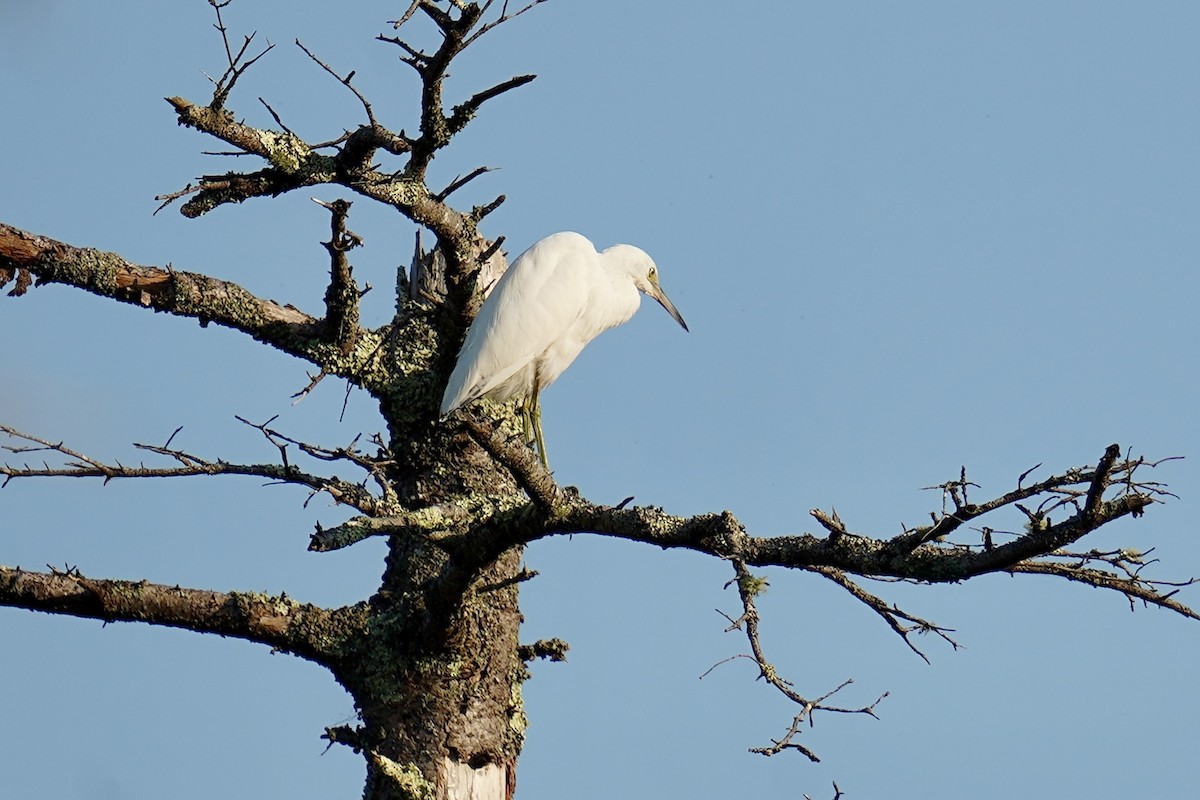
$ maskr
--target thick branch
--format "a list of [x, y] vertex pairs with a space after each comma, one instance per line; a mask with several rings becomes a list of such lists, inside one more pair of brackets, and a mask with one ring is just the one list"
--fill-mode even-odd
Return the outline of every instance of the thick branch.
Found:
[[347, 547], [365, 539], [375, 536], [422, 536], [435, 541], [466, 532], [470, 516], [467, 509], [457, 506], [433, 506], [409, 512], [381, 517], [361, 516], [330, 528], [324, 528], [318, 525], [312, 535], [308, 549], [317, 552], [327, 552]]
[[505, 436], [498, 426], [490, 427], [463, 412], [464, 424], [474, 440], [510, 472], [518, 484], [538, 507], [546, 511], [552, 511], [562, 498], [562, 493], [549, 472], [528, 445]]
[[935, 582], [955, 581], [1003, 569], [1026, 560], [1047, 554], [1076, 541], [1098, 527], [1125, 516], [1139, 516], [1165, 492], [1158, 483], [1134, 481], [1134, 470], [1155, 465], [1140, 459], [1130, 459], [1095, 470], [1073, 469], [1031, 487], [1011, 492], [995, 500], [972, 508], [973, 519], [978, 509], [995, 510], [1044, 493], [1056, 499], [1055, 507], [1069, 506], [1072, 497], [1082, 492], [1070, 487], [1120, 484], [1118, 496], [1091, 504], [1056, 524], [1044, 512], [1011, 542], [980, 547], [929, 542], [912, 546], [912, 537], [926, 537], [929, 529], [919, 529], [902, 537], [886, 540], [851, 534], [839, 520], [816, 511], [812, 512], [830, 532], [824, 539], [809, 534], [772, 537], [751, 537], [730, 512], [685, 518], [674, 516], [655, 508], [618, 508], [599, 506], [566, 493], [558, 495], [544, 528], [530, 538], [559, 533], [593, 532], [668, 547], [682, 547], [759, 566], [801, 567], [828, 566], [857, 574], [896, 577]]
[[[1134, 477], [1138, 469], [1157, 465], [1140, 458], [1115, 459], [1119, 449], [1111, 445], [1096, 469], [1074, 469], [980, 505], [960, 508], [960, 512], [977, 519], [983, 508], [990, 512], [1009, 505], [1022, 510], [1031, 520], [1023, 532], [1007, 543], [996, 544], [993, 529], [984, 527], [982, 546], [937, 540], [914, 544], [928, 536], [929, 528], [916, 529], [892, 540], [852, 534], [837, 516], [815, 511], [811, 513], [829, 533], [823, 538], [809, 534], [769, 537], [751, 537], [731, 512], [680, 518], [653, 507], [604, 506], [588, 502], [572, 489], [561, 489], [549, 478], [520, 463], [499, 436], [476, 424], [471, 433], [498, 459], [510, 468], [533, 500], [524, 508], [506, 511], [478, 525], [474, 533], [476, 543], [486, 552], [499, 552], [509, 546], [559, 534], [594, 533], [671, 548], [684, 548], [755, 566], [779, 566], [817, 571], [838, 582], [883, 616], [902, 636], [906, 628], [900, 621], [912, 622], [918, 630], [941, 631], [930, 623], [886, 607], [882, 600], [836, 578], [842, 573], [927, 582], [955, 582], [986, 573], [1005, 571], [1053, 572], [1068, 577], [1061, 566], [1042, 567], [1062, 549], [1100, 527], [1126, 516], [1141, 516], [1149, 506], [1170, 494], [1161, 484]], [[1075, 575], [1074, 579], [1122, 591], [1129, 586], [1127, 595], [1170, 608], [1187, 609], [1156, 590], [1155, 584], [1130, 574], [1125, 582]], [[1049, 510], [1075, 509], [1075, 513], [1055, 524], [1050, 520]], [[1019, 501], [1045, 497], [1036, 511], [1029, 511]], [[1106, 489], [1116, 487], [1112, 499], [1102, 499]]]
[[176, 110], [180, 124], [205, 132], [233, 146], [242, 152], [263, 157], [282, 173], [293, 175], [305, 173], [331, 173], [334, 166], [332, 157], [316, 154], [309, 145], [290, 132], [278, 132], [255, 128], [238, 121], [228, 109], [196, 105], [181, 97], [169, 97], [165, 100]]
[[87, 578], [74, 569], [64, 572], [40, 573], [0, 566], [0, 606], [4, 606], [106, 621], [142, 622], [249, 640], [322, 663], [328, 662], [332, 654], [330, 636], [340, 640], [341, 613], [294, 601], [287, 597], [235, 592], [227, 593], [132, 581]]
[[[525, 544], [550, 535], [594, 533], [671, 548], [684, 548], [749, 565], [799, 568], [820, 573], [844, 588], [879, 614], [914, 650], [908, 632], [934, 632], [954, 645], [946, 630], [885, 603], [852, 582], [844, 573], [925, 582], [955, 582], [991, 572], [1022, 571], [1068, 575], [1065, 569], [1040, 559], [1059, 558], [1061, 549], [1101, 526], [1126, 516], [1139, 516], [1166, 491], [1158, 483], [1135, 481], [1132, 474], [1141, 466], [1154, 466], [1140, 458], [1101, 465], [1096, 471], [1072, 470], [1039, 484], [1043, 492], [1068, 492], [1068, 486], [1121, 483], [1120, 494], [1111, 500], [1097, 500], [1055, 525], [1044, 516], [1010, 543], [995, 545], [991, 529], [984, 529], [985, 545], [974, 546], [934, 541], [912, 547], [908, 540], [899, 548], [895, 540], [876, 539], [851, 533], [836, 515], [811, 512], [830, 533], [824, 539], [810, 534], [770, 537], [750, 536], [731, 511], [680, 518], [655, 507], [602, 506], [585, 500], [572, 486], [562, 490], [523, 448], [505, 441], [502, 435], [475, 420], [463, 420], [472, 436], [495, 458], [506, 466], [532, 499], [526, 506], [493, 510], [491, 515], [441, 507], [388, 520], [354, 521], [314, 536], [312, 549], [326, 550], [346, 546], [370, 536], [425, 533], [449, 548], [462, 547], [457, 539], [467, 539], [480, 558], [488, 558], [514, 545]], [[1193, 616], [1191, 610], [1156, 591], [1159, 584], [1129, 573], [1124, 580], [1099, 580], [1087, 575], [1071, 578], [1123, 591], [1128, 595]], [[1029, 496], [1024, 489], [984, 505], [993, 510]]]
[[333, 156], [321, 154], [293, 134], [255, 128], [235, 120], [230, 112], [197, 105], [181, 97], [166, 98], [177, 112], [180, 123], [230, 143], [243, 152], [259, 156], [270, 162], [271, 167], [252, 173], [232, 173], [203, 177], [199, 185], [165, 197], [172, 198], [190, 193], [197, 195], [181, 208], [185, 216], [196, 217], [225, 203], [239, 203], [249, 198], [275, 196], [299, 188], [330, 183], [341, 185], [362, 195], [395, 208], [416, 222], [430, 228], [443, 240], [453, 241], [463, 233], [466, 216], [435, 199], [424, 183], [423, 174], [387, 173], [371, 168], [368, 162], [372, 150], [377, 146], [403, 151], [409, 147], [405, 138], [376, 126], [368, 126], [364, 132], [351, 135], [341, 153]]
[[57, 283], [79, 288], [95, 295], [154, 310], [197, 319], [203, 324], [213, 323], [249, 334], [284, 351], [317, 362], [318, 335], [317, 320], [293, 307], [256, 297], [237, 284], [196, 273], [135, 264], [114, 253], [78, 247], [0, 223], [0, 269], [11, 267], [28, 270], [35, 277], [37, 285]]
[[1047, 553], [1079, 539], [1094, 528], [1128, 515], [1139, 515], [1154, 500], [1144, 495], [1129, 495], [1101, 504], [1094, 519], [1076, 515], [1063, 522], [1030, 532], [1007, 545], [977, 550], [934, 543], [924, 544], [908, 552], [897, 552], [887, 541], [850, 534], [821, 538], [808, 534], [772, 537], [751, 537], [730, 512], [701, 515], [689, 518], [674, 516], [652, 507], [617, 508], [595, 505], [580, 499], [568, 499], [554, 508], [554, 516], [546, 521], [545, 527], [527, 538], [534, 539], [553, 534], [592, 532], [660, 546], [686, 548], [725, 558], [737, 558], [756, 566], [808, 567], [830, 566], [858, 574], [897, 577], [934, 582], [952, 582], [1003, 569], [1023, 560]]

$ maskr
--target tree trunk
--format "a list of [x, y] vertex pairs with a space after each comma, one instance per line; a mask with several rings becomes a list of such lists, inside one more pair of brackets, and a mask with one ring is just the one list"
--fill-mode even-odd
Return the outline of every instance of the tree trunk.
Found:
[[[506, 800], [512, 796], [517, 758], [522, 744], [525, 725], [520, 686], [527, 672], [518, 655], [517, 573], [520, 568], [520, 549], [512, 549], [486, 568], [467, 575], [460, 564], [425, 541], [393, 541], [383, 590], [371, 600], [366, 618], [367, 636], [356, 638], [345, 658], [333, 666], [336, 677], [354, 696], [362, 721], [357, 744], [368, 754], [367, 800], [435, 799], [458, 800]], [[457, 588], [468, 580], [466, 592]]]
[[[515, 788], [515, 771], [526, 725], [520, 686], [528, 674], [520, 655], [518, 594], [523, 547], [510, 547], [498, 553], [479, 544], [486, 538], [473, 534], [450, 543], [423, 536], [390, 535], [389, 550], [380, 589], [364, 606], [363, 630], [345, 638], [344, 653], [330, 664], [336, 677], [354, 698], [362, 723], [349, 742], [367, 755], [366, 800], [509, 800]], [[396, 375], [398, 393], [374, 387], [389, 428], [392, 485], [400, 502], [408, 508], [426, 508], [470, 497], [492, 508], [510, 507], [526, 500], [512, 477], [464, 433], [449, 435], [430, 426], [428, 417], [412, 411], [428, 409], [429, 396], [414, 397], [409, 375]], [[404, 364], [407, 372], [438, 374], [437, 348], [428, 348], [428, 362], [422, 363], [413, 344], [435, 336], [420, 316], [399, 321], [399, 329], [384, 349], [389, 364]], [[417, 269], [409, 291], [430, 291]], [[425, 278], [440, 271], [425, 269]]]

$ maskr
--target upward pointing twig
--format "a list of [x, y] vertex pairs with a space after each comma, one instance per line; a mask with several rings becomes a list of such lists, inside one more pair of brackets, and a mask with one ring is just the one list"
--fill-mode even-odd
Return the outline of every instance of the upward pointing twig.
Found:
[[247, 69], [273, 49], [275, 45], [268, 42], [267, 46], [255, 56], [245, 60], [247, 51], [256, 36], [257, 31], [245, 36], [242, 44], [235, 54], [230, 44], [227, 27], [223, 21], [221, 10], [230, 3], [227, 1], [208, 0], [214, 10], [217, 22], [213, 26], [220, 32], [228, 66], [219, 79], [208, 78], [214, 85], [214, 94], [209, 106], [213, 110], [222, 109], [238, 79], [245, 73]]

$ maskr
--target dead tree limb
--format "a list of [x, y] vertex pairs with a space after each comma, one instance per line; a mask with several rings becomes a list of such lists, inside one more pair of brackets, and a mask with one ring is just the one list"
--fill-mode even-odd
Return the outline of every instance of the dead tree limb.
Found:
[[83, 289], [93, 294], [148, 309], [196, 319], [205, 325], [212, 323], [243, 332], [292, 354], [311, 359], [318, 348], [316, 319], [292, 306], [256, 297], [237, 284], [174, 268], [146, 266], [135, 264], [114, 253], [78, 247], [0, 223], [0, 270], [24, 271], [30, 274], [37, 285], [56, 283]]
[[0, 566], [0, 606], [4, 606], [111, 622], [142, 622], [253, 641], [327, 665], [335, 659], [339, 642], [360, 625], [347, 625], [357, 613], [352, 610], [332, 611], [279, 596], [234, 592], [221, 592], [134, 581], [90, 578], [74, 568], [41, 573]]
[[796, 691], [792, 683], [781, 676], [776, 668], [767, 658], [761, 641], [760, 622], [755, 599], [767, 589], [765, 578], [753, 575], [742, 561], [733, 559], [735, 577], [725, 586], [736, 585], [743, 610], [742, 614], [735, 619], [726, 615], [730, 622], [727, 631], [741, 630], [746, 636], [751, 652], [734, 658], [748, 658], [757, 665], [760, 677], [791, 702], [800, 708], [784, 735], [769, 746], [751, 748], [751, 752], [767, 756], [775, 755], [787, 750], [796, 750], [815, 763], [821, 760], [812, 749], [796, 741], [804, 726], [814, 725], [814, 715], [819, 712], [842, 714], [864, 714], [876, 718], [875, 707], [888, 696], [886, 692], [868, 705], [854, 708], [827, 704], [828, 700], [854, 682], [849, 679], [817, 698], [808, 698]]
[[99, 478], [106, 483], [115, 479], [136, 479], [231, 475], [263, 478], [272, 483], [297, 485], [310, 489], [310, 497], [319, 493], [326, 493], [337, 502], [348, 505], [364, 513], [380, 513], [392, 498], [380, 499], [366, 490], [363, 485], [303, 471], [290, 464], [243, 464], [207, 459], [177, 448], [144, 444], [134, 444], [140, 450], [165, 456], [177, 462], [177, 466], [155, 467], [140, 464], [132, 466], [117, 462], [109, 463], [86, 455], [64, 444], [23, 432], [6, 425], [0, 425], [0, 432], [28, 444], [21, 446], [8, 445], [3, 448], [17, 455], [26, 455], [37, 452], [55, 453], [66, 459], [60, 465], [52, 465], [44, 461], [39, 465], [0, 463], [0, 487], [7, 486], [12, 480], [38, 478]]

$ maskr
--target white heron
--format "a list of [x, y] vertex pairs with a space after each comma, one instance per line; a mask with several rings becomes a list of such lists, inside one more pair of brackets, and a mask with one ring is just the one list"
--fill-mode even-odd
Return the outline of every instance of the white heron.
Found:
[[488, 295], [468, 331], [442, 398], [442, 417], [483, 396], [500, 402], [518, 398], [526, 434], [536, 445], [543, 463], [548, 466], [540, 421], [539, 392], [555, 381], [590, 341], [604, 331], [628, 321], [639, 307], [641, 292], [655, 299], [687, 331], [685, 320], [660, 287], [656, 264], [642, 249], [622, 243], [598, 252], [587, 238], [575, 232], [559, 232], [537, 241], [516, 259]]

